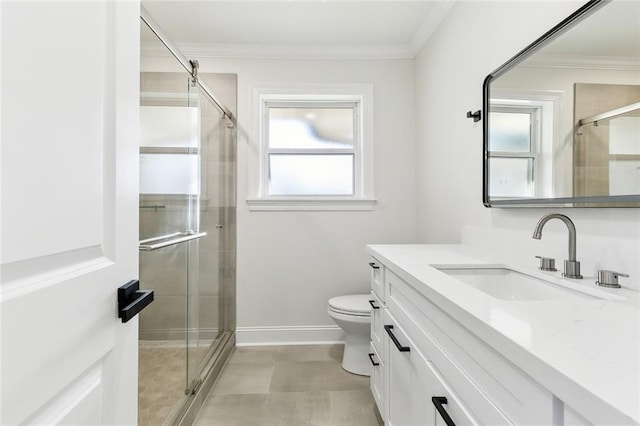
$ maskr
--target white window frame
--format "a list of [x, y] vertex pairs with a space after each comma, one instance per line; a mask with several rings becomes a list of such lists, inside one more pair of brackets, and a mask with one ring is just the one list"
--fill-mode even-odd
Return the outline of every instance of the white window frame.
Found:
[[[350, 85], [299, 85], [257, 86], [253, 88], [253, 136], [249, 141], [249, 196], [246, 202], [251, 211], [275, 210], [372, 210], [376, 201], [373, 196], [373, 86], [368, 84]], [[355, 105], [354, 124], [354, 143], [352, 149], [323, 149], [322, 153], [354, 153], [354, 195], [270, 195], [268, 191], [269, 153], [300, 153], [302, 150], [276, 149], [268, 147], [267, 133], [268, 107], [274, 105], [286, 107], [292, 106], [327, 107], [347, 104]], [[310, 153], [321, 153], [319, 151], [303, 150]]]

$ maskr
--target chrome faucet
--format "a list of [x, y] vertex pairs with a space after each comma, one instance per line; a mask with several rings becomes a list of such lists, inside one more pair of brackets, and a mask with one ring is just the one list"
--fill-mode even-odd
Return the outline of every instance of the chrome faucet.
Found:
[[552, 219], [558, 219], [565, 223], [568, 229], [569, 233], [568, 259], [564, 261], [564, 271], [561, 276], [578, 279], [584, 278], [580, 274], [580, 263], [576, 259], [576, 231], [575, 226], [569, 217], [565, 215], [556, 213], [551, 213], [542, 217], [538, 222], [534, 230], [533, 238], [539, 240], [542, 236], [542, 229], [547, 222]]

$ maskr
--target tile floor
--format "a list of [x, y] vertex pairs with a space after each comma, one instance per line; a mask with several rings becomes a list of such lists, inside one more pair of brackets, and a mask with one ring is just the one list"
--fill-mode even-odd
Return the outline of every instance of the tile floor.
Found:
[[161, 425], [172, 412], [175, 406], [184, 398], [186, 370], [186, 366], [184, 342], [164, 341], [140, 341], [139, 342], [139, 403], [138, 426], [150, 426]]
[[[184, 402], [186, 385], [187, 351], [185, 342], [181, 340], [139, 340], [139, 378], [138, 382], [139, 398], [138, 426], [158, 426], [166, 422], [178, 409], [180, 404]], [[198, 362], [204, 359], [212, 344], [211, 340], [200, 340], [198, 347], [190, 352], [191, 356]]]
[[377, 426], [382, 425], [369, 389], [369, 378], [348, 373], [341, 368], [343, 345], [307, 345], [299, 346], [236, 347], [200, 412], [194, 426], [213, 426], [218, 425], [301, 426], [305, 425], [322, 426]]

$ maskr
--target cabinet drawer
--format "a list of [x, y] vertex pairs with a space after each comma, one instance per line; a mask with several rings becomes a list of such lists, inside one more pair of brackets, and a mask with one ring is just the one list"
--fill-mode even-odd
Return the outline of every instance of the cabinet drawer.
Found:
[[380, 352], [375, 348], [373, 344], [370, 344], [370, 350], [369, 355], [371, 362], [370, 388], [382, 419], [386, 421], [386, 414], [384, 404], [385, 399], [384, 396], [384, 384], [385, 364], [383, 360], [379, 355]]
[[[510, 421], [476, 385], [458, 369], [456, 365], [445, 356], [434, 356], [433, 347], [424, 344], [424, 340], [430, 340], [406, 314], [399, 310], [393, 313], [389, 311], [386, 315], [385, 325], [394, 324], [393, 333], [401, 344], [409, 348], [407, 352], [400, 352], [393, 342], [388, 343], [388, 359], [387, 366], [390, 383], [391, 401], [395, 399], [392, 392], [400, 386], [392, 387], [394, 373], [397, 366], [402, 363], [402, 354], [412, 360], [412, 375], [421, 376], [409, 380], [418, 381], [428, 390], [427, 395], [422, 395], [423, 403], [427, 405], [434, 418], [439, 421], [434, 424], [444, 424], [439, 414], [433, 414], [436, 409], [432, 402], [431, 397], [444, 397], [448, 400], [446, 410], [450, 415], [456, 425], [473, 424], [492, 425], [512, 425]], [[393, 409], [390, 403], [388, 412], [391, 420]], [[425, 421], [417, 424], [432, 424]]]
[[[489, 405], [499, 408], [504, 417], [517, 424], [553, 424], [553, 396], [530, 377], [473, 334], [422, 294], [393, 274], [388, 273], [386, 278], [388, 285], [388, 309], [405, 327], [410, 336], [421, 335], [417, 342], [427, 359], [432, 362], [445, 380], [469, 406], [472, 412], [485, 411], [485, 407]], [[484, 395], [484, 398], [475, 398], [476, 394]]]
[[371, 337], [371, 341], [373, 345], [377, 349], [378, 353], [382, 353], [383, 345], [383, 335], [384, 331], [383, 326], [383, 312], [384, 308], [380, 300], [372, 290], [370, 300], [372, 305], [371, 314], [371, 329], [370, 333]]
[[373, 257], [371, 257], [369, 262], [369, 266], [371, 271], [371, 288], [373, 292], [377, 295], [382, 304], [385, 304], [384, 283], [385, 268], [384, 268], [383, 264]]

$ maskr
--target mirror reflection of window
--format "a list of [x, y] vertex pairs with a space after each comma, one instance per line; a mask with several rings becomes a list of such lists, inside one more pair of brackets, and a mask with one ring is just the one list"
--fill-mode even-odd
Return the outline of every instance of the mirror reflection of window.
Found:
[[531, 148], [531, 124], [532, 118], [530, 112], [519, 112], [516, 110], [507, 110], [503, 112], [493, 111], [490, 113], [491, 125], [489, 147], [490, 151], [513, 152], [529, 152]]
[[539, 138], [539, 107], [528, 107], [517, 105], [494, 105], [490, 111], [489, 148], [490, 153], [489, 166], [491, 171], [490, 178], [490, 197], [530, 198], [535, 196], [536, 180], [536, 171], [540, 145]]

